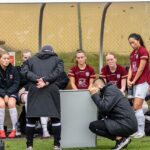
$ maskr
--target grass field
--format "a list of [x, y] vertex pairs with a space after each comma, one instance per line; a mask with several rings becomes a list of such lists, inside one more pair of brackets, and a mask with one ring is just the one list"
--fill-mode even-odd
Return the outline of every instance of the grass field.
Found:
[[[115, 142], [107, 139], [106, 138], [98, 137], [97, 142], [97, 147], [93, 148], [66, 148], [62, 150], [112, 150], [110, 149], [114, 146]], [[144, 137], [146, 138], [138, 139], [133, 139], [129, 146], [125, 149], [128, 150], [150, 150], [150, 137]], [[25, 139], [23, 138], [19, 139], [19, 138], [17, 139], [7, 140], [6, 138], [5, 143], [5, 150], [25, 150], [26, 146], [25, 143]], [[34, 142], [34, 150], [53, 150], [53, 138], [44, 140], [43, 139], [36, 138]]]

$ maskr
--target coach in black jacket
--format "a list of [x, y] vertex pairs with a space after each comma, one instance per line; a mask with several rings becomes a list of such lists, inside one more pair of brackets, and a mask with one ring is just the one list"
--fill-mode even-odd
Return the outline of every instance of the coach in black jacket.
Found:
[[35, 122], [37, 119], [37, 117], [51, 117], [52, 124], [53, 128], [54, 138], [54, 149], [59, 149], [60, 143], [59, 144], [60, 136], [60, 98], [59, 89], [55, 83], [55, 82], [59, 77], [64, 70], [64, 68], [63, 61], [59, 59], [51, 46], [47, 45], [43, 47], [42, 48], [39, 53], [38, 53], [26, 62], [27, 63], [22, 69], [22, 74], [26, 76], [29, 81], [29, 90], [27, 102], [27, 117], [28, 119], [26, 131], [27, 133], [27, 149], [32, 149], [33, 143], [33, 137]]
[[92, 89], [91, 87], [90, 91], [92, 95], [92, 98], [99, 110], [101, 116], [101, 120], [96, 120], [98, 121], [91, 122], [89, 127], [91, 131], [101, 136], [114, 140], [116, 140], [116, 145], [114, 149], [115, 150], [119, 150], [123, 148], [129, 144], [130, 140], [129, 136], [135, 132], [137, 131], [137, 121], [133, 110], [130, 105], [128, 101], [123, 95], [118, 88], [110, 83], [109, 83], [105, 85], [105, 83], [103, 79], [97, 79], [94, 83]]

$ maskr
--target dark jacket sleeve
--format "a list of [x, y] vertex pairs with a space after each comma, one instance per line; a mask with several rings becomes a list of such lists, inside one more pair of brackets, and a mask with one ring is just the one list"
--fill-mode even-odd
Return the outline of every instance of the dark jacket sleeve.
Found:
[[35, 74], [31, 71], [29, 70], [31, 70], [30, 67], [31, 69], [30, 62], [26, 61], [26, 63], [22, 66], [21, 71], [21, 75], [28, 80], [32, 82], [36, 82], [36, 80], [40, 78], [40, 77]]
[[8, 88], [6, 92], [9, 97], [11, 94], [14, 94], [18, 92], [19, 88], [20, 81], [20, 77], [18, 72], [16, 68], [13, 68], [14, 72], [13, 71], [14, 78], [12, 86], [9, 88]]
[[116, 94], [114, 94], [110, 91], [107, 90], [104, 95], [102, 99], [98, 93], [94, 94], [91, 96], [93, 100], [97, 106], [100, 112], [101, 113], [106, 115], [107, 114], [111, 111], [116, 104], [117, 101], [115, 101]]
[[67, 76], [66, 72], [63, 72], [56, 81], [55, 83], [58, 87], [58, 88], [63, 90], [64, 89], [65, 89], [68, 84], [69, 80], [68, 76]]
[[5, 97], [3, 96], [7, 95], [5, 90], [1, 88], [0, 89], [0, 96]]
[[64, 69], [64, 65], [62, 60], [57, 57], [56, 56], [55, 62], [56, 60], [56, 66], [54, 70], [49, 74], [47, 76], [43, 77], [43, 80], [46, 82], [51, 82], [49, 83], [54, 82], [58, 77], [59, 79], [60, 74], [63, 73]]

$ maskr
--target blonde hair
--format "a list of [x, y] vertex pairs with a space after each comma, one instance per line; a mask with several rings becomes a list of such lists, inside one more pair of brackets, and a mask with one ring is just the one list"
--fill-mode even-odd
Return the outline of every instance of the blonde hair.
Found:
[[109, 55], [113, 55], [114, 57], [115, 58], [116, 58], [116, 54], [112, 52], [106, 52], [105, 55], [105, 57]]
[[8, 55], [10, 54], [6, 51], [0, 51], [0, 59], [4, 54], [8, 54]]
[[30, 53], [32, 56], [32, 54], [31, 50], [27, 49], [24, 49], [22, 52], [22, 57], [23, 55], [23, 54], [28, 53]]

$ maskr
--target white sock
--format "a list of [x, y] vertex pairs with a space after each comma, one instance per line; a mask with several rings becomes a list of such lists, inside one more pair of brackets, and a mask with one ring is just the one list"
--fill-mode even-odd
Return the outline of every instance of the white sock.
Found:
[[145, 117], [142, 109], [137, 110], [135, 111], [135, 115], [137, 119], [138, 127], [138, 133], [145, 133]]
[[9, 111], [12, 124], [12, 129], [15, 130], [16, 128], [17, 118], [18, 120], [17, 115], [17, 109], [15, 108], [10, 108]]
[[144, 101], [142, 105], [142, 109], [144, 114], [148, 111], [148, 106], [147, 102]]
[[48, 132], [47, 128], [48, 118], [49, 117], [40, 117], [42, 127], [43, 131], [43, 134]]
[[25, 111], [27, 114], [27, 100], [25, 103]]
[[0, 130], [4, 130], [4, 122], [5, 112], [5, 108], [0, 108]]
[[28, 94], [25, 94], [24, 97], [23, 102], [24, 100], [25, 106], [25, 110], [27, 114], [27, 98]]

